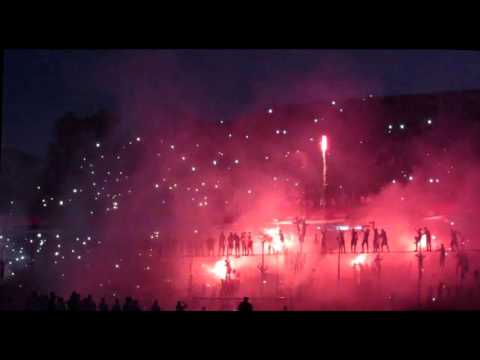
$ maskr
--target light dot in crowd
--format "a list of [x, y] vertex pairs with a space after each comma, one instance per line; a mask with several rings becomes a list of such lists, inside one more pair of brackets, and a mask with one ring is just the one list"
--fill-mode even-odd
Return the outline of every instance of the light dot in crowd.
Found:
[[78, 191], [75, 187], [72, 191], [73, 193], [77, 193]]
[[428, 125], [431, 125], [432, 124], [432, 120], [430, 119], [428, 119], [427, 122]]
[[63, 200], [60, 200], [59, 203], [60, 206], [63, 206], [64, 204]]
[[331, 103], [331, 105], [335, 106], [336, 105], [336, 101], [334, 100], [332, 100]]
[[273, 112], [273, 109], [271, 108], [270, 108], [266, 111], [270, 114], [274, 113]]
[[395, 178], [394, 180], [393, 178], [392, 183], [395, 184], [396, 182]]
[[94, 145], [98, 148], [100, 147], [100, 143], [98, 142]]
[[185, 161], [186, 159], [185, 155], [184, 157], [183, 155], [181, 158], [182, 161]]
[[118, 268], [120, 267], [119, 264], [115, 264], [115, 268], [119, 269]]
[[196, 228], [194, 231], [195, 234], [198, 234], [198, 230]]
[[237, 159], [235, 159], [234, 162], [235, 164], [239, 164], [239, 160]]
[[157, 188], [158, 189], [159, 188], [159, 184], [158, 183], [154, 185], [156, 189]]
[[217, 164], [217, 160], [213, 160], [212, 162], [215, 167]]
[[287, 130], [283, 130], [283, 134], [286, 135], [287, 134]]
[[388, 129], [391, 129], [389, 130], [393, 129], [393, 125], [391, 124], [389, 124], [388, 127]]
[[196, 167], [194, 166], [191, 167], [192, 172], [195, 172], [196, 171]]
[[175, 145], [170, 145], [170, 147], [172, 150], [175, 149]]
[[431, 183], [435, 182], [434, 181], [434, 179], [430, 178], [429, 181]]
[[411, 181], [414, 179], [413, 176], [409, 176], [408, 180], [409, 179]]
[[278, 128], [276, 131], [276, 134], [280, 134], [280, 130]]
[[250, 188], [247, 192], [248, 194], [252, 194], [252, 190]]
[[401, 127], [399, 128], [403, 130], [405, 127], [405, 125], [404, 124], [400, 124], [399, 127]]
[[140, 142], [141, 140], [140, 136], [139, 138], [138, 136], [136, 139], [137, 142]]

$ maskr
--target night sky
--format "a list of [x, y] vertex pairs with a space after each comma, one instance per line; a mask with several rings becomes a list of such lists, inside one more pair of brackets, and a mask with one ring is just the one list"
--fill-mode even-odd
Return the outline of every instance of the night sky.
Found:
[[45, 155], [54, 122], [68, 110], [84, 116], [90, 114], [101, 107], [118, 112], [126, 124], [139, 120], [148, 121], [151, 114], [158, 114], [166, 107], [184, 108], [207, 121], [232, 118], [259, 107], [266, 107], [290, 103], [307, 103], [353, 96], [407, 94], [449, 90], [480, 89], [480, 52], [441, 50], [218, 50], [64, 50], [5, 50], [3, 114], [4, 128], [4, 146], [10, 146], [41, 156]]

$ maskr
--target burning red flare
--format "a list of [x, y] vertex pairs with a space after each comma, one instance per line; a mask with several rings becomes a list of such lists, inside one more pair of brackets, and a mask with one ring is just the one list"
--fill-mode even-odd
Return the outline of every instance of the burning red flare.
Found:
[[328, 145], [327, 141], [327, 137], [326, 135], [322, 135], [321, 140], [321, 150], [324, 154], [327, 150]]

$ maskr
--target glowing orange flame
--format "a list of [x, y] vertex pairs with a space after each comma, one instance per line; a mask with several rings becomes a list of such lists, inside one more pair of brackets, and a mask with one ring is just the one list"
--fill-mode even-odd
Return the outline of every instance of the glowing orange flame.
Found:
[[[220, 279], [225, 279], [227, 274], [227, 269], [225, 259], [220, 259], [222, 260], [218, 260], [215, 264], [209, 271], [214, 274], [214, 275]], [[230, 260], [230, 263], [233, 269], [233, 262], [234, 261]]]
[[282, 252], [286, 249], [291, 247], [292, 245], [292, 240], [290, 235], [284, 233], [284, 242], [280, 241], [279, 229], [278, 227], [274, 227], [272, 228], [264, 228], [263, 232], [267, 235], [272, 238], [272, 242], [271, 244], [275, 252]]
[[363, 265], [365, 262], [367, 258], [367, 255], [365, 254], [360, 254], [351, 261], [351, 265], [354, 266], [359, 265]]

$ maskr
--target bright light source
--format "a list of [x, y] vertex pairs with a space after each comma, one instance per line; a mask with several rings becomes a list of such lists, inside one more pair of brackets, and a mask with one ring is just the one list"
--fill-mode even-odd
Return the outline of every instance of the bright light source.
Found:
[[326, 135], [322, 135], [321, 140], [321, 148], [322, 152], [326, 152], [327, 150], [328, 145], [327, 141], [327, 137]]

